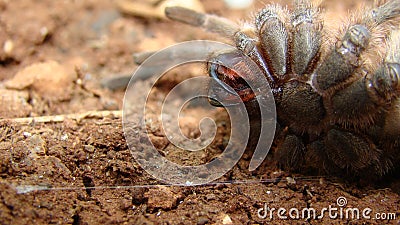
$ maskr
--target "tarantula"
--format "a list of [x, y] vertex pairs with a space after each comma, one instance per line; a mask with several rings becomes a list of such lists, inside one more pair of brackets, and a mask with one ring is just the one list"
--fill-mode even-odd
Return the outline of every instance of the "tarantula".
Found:
[[[394, 170], [400, 162], [400, 54], [400, 32], [399, 27], [400, 1], [394, 0], [381, 2], [376, 7], [357, 14], [351, 18], [339, 35], [336, 41], [326, 41], [330, 35], [324, 28], [319, 9], [308, 0], [296, 0], [292, 12], [278, 5], [268, 5], [256, 14], [253, 26], [244, 28], [229, 20], [218, 16], [200, 13], [180, 7], [171, 7], [166, 9], [166, 14], [170, 19], [215, 32], [231, 40], [236, 46], [236, 51], [220, 53], [213, 56], [207, 66], [209, 75], [213, 78], [223, 82], [235, 90], [247, 107], [253, 124], [253, 132], [258, 129], [256, 123], [259, 118], [258, 106], [254, 94], [248, 84], [234, 71], [243, 71], [249, 58], [257, 64], [269, 82], [276, 100], [278, 131], [276, 137], [277, 149], [275, 153], [279, 164], [283, 169], [295, 170], [307, 168], [313, 168], [323, 172], [356, 176], [375, 175], [380, 177]], [[257, 79], [260, 74], [247, 72], [246, 76]], [[217, 100], [210, 98], [210, 104], [217, 106], [221, 106]], [[224, 96], [224, 89], [219, 89], [215, 94]], [[224, 65], [233, 65], [235, 70]]]

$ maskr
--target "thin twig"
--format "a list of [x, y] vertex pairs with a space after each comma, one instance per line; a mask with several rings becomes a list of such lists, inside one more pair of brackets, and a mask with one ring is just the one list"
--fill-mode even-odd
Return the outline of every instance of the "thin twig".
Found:
[[47, 116], [35, 117], [19, 118], [1, 119], [0, 122], [8, 122], [22, 124], [40, 123], [61, 122], [65, 121], [67, 119], [75, 120], [80, 121], [84, 119], [92, 118], [96, 118], [100, 119], [108, 117], [109, 118], [122, 118], [122, 111], [118, 110], [120, 111], [90, 111], [83, 113], [71, 114], [59, 115]]

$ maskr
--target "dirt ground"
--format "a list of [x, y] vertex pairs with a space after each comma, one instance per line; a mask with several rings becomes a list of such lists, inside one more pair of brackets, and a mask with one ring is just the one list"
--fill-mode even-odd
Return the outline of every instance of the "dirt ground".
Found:
[[[219, 40], [214, 35], [167, 20], [129, 15], [118, 10], [116, 1], [100, 0], [73, 1], [35, 0], [0, 0], [0, 193], [0, 224], [247, 224], [400, 224], [400, 184], [397, 178], [387, 178], [379, 183], [367, 183], [343, 180], [339, 177], [313, 176], [306, 174], [295, 174], [278, 170], [270, 156], [256, 171], [251, 172], [247, 169], [252, 153], [246, 152], [240, 162], [228, 173], [211, 184], [198, 186], [171, 186], [154, 179], [135, 162], [126, 143], [122, 127], [122, 109], [124, 89], [110, 90], [102, 86], [103, 79], [132, 73], [137, 68], [133, 59], [133, 53], [157, 50], [182, 41], [197, 39]], [[229, 137], [228, 118], [222, 110], [189, 107], [181, 119], [182, 132], [191, 138], [199, 134], [197, 123], [206, 114], [216, 119], [218, 129], [216, 138], [205, 151], [189, 154], [174, 147], [160, 131], [157, 112], [160, 101], [173, 86], [188, 77], [204, 76], [202, 69], [173, 74], [158, 83], [149, 102], [149, 116], [155, 120], [150, 126], [152, 140], [161, 153], [181, 164], [202, 164], [221, 152]], [[338, 212], [350, 208], [371, 209], [371, 219], [358, 220], [341, 214], [342, 219], [330, 219], [327, 213], [321, 219], [283, 219], [278, 217], [278, 209], [315, 209], [319, 211], [331, 207], [338, 207]], [[326, 12], [327, 24], [336, 26], [349, 10], [365, 5], [370, 5], [372, 1], [339, 1], [327, 0], [321, 5]], [[206, 11], [236, 20], [249, 18], [254, 9], [240, 10], [229, 9], [222, 1], [201, 0]], [[268, 213], [265, 218], [260, 217], [265, 211], [265, 206], [276, 209], [272, 219]], [[348, 201], [344, 208], [339, 206], [339, 199]], [[255, 9], [269, 2], [257, 1]], [[289, 2], [284, 0], [277, 3], [285, 4]]]

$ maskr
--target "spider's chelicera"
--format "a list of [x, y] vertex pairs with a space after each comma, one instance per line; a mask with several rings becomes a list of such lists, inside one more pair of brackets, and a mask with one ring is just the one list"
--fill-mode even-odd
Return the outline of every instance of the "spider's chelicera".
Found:
[[[373, 174], [379, 177], [393, 171], [400, 162], [400, 61], [400, 32], [399, 28], [400, 0], [384, 1], [375, 8], [366, 10], [353, 16], [340, 32], [336, 41], [328, 41], [331, 34], [324, 29], [320, 12], [309, 0], [296, 0], [293, 12], [278, 5], [268, 5], [256, 15], [252, 28], [245, 29], [227, 19], [178, 7], [166, 8], [166, 14], [169, 18], [214, 32], [230, 39], [238, 48], [234, 51], [214, 54], [207, 67], [210, 76], [222, 85], [212, 92], [234, 105], [237, 100], [232, 90], [236, 92], [249, 108], [256, 107], [254, 94], [243, 78], [255, 79], [259, 76], [264, 76], [268, 79], [276, 100], [279, 130], [276, 139], [276, 156], [281, 167], [292, 170], [304, 168], [314, 168], [330, 173], [371, 176]], [[248, 65], [247, 60], [255, 62], [262, 74], [255, 73]], [[220, 106], [219, 102], [211, 96], [210, 103], [216, 106]], [[250, 119], [257, 120], [257, 115], [250, 115]]]
[[[209, 74], [219, 85], [214, 85], [210, 90], [210, 96], [209, 101], [213, 106], [222, 107], [222, 104], [217, 100], [222, 98], [226, 106], [232, 106], [238, 104], [238, 101], [247, 102], [254, 101], [256, 96], [250, 86], [246, 83], [245, 79], [254, 79], [263, 74], [257, 74], [258, 69], [252, 70], [251, 66], [255, 64], [245, 63], [249, 59], [239, 51], [234, 51], [228, 52], [214, 56], [208, 63], [207, 67]], [[240, 76], [238, 73], [240, 70]], [[240, 96], [240, 99], [236, 96]], [[214, 99], [213, 96], [217, 96]]]

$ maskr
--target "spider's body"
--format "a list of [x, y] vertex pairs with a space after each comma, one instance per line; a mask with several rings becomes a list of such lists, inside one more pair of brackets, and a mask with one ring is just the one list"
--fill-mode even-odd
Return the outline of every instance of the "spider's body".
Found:
[[[240, 76], [246, 76], [251, 79], [255, 79], [259, 76], [265, 76], [272, 87], [277, 107], [278, 123], [281, 128], [277, 136], [284, 137], [278, 142], [277, 155], [280, 165], [285, 168], [298, 169], [305, 165], [316, 167], [328, 172], [343, 172], [354, 175], [373, 174], [381, 176], [395, 168], [400, 162], [400, 75], [400, 33], [398, 21], [400, 14], [400, 2], [396, 0], [387, 1], [355, 18], [336, 42], [331, 44], [323, 40], [326, 35], [317, 9], [307, 0], [295, 0], [295, 9], [291, 12], [277, 5], [268, 5], [256, 15], [253, 30], [242, 31], [238, 25], [221, 17], [198, 13], [179, 7], [167, 8], [166, 14], [171, 19], [201, 27], [229, 38], [236, 44], [237, 48], [234, 52], [219, 53], [212, 57], [208, 66], [210, 76], [232, 87], [239, 95], [249, 108], [256, 107], [254, 93]], [[262, 74], [253, 71], [245, 66], [249, 59], [257, 64]], [[369, 57], [372, 51], [382, 52], [381, 60], [374, 60], [378, 57]], [[377, 47], [380, 41], [382, 50], [372, 49]], [[211, 103], [218, 106], [218, 102], [211, 99]], [[257, 120], [257, 114], [252, 118]]]

